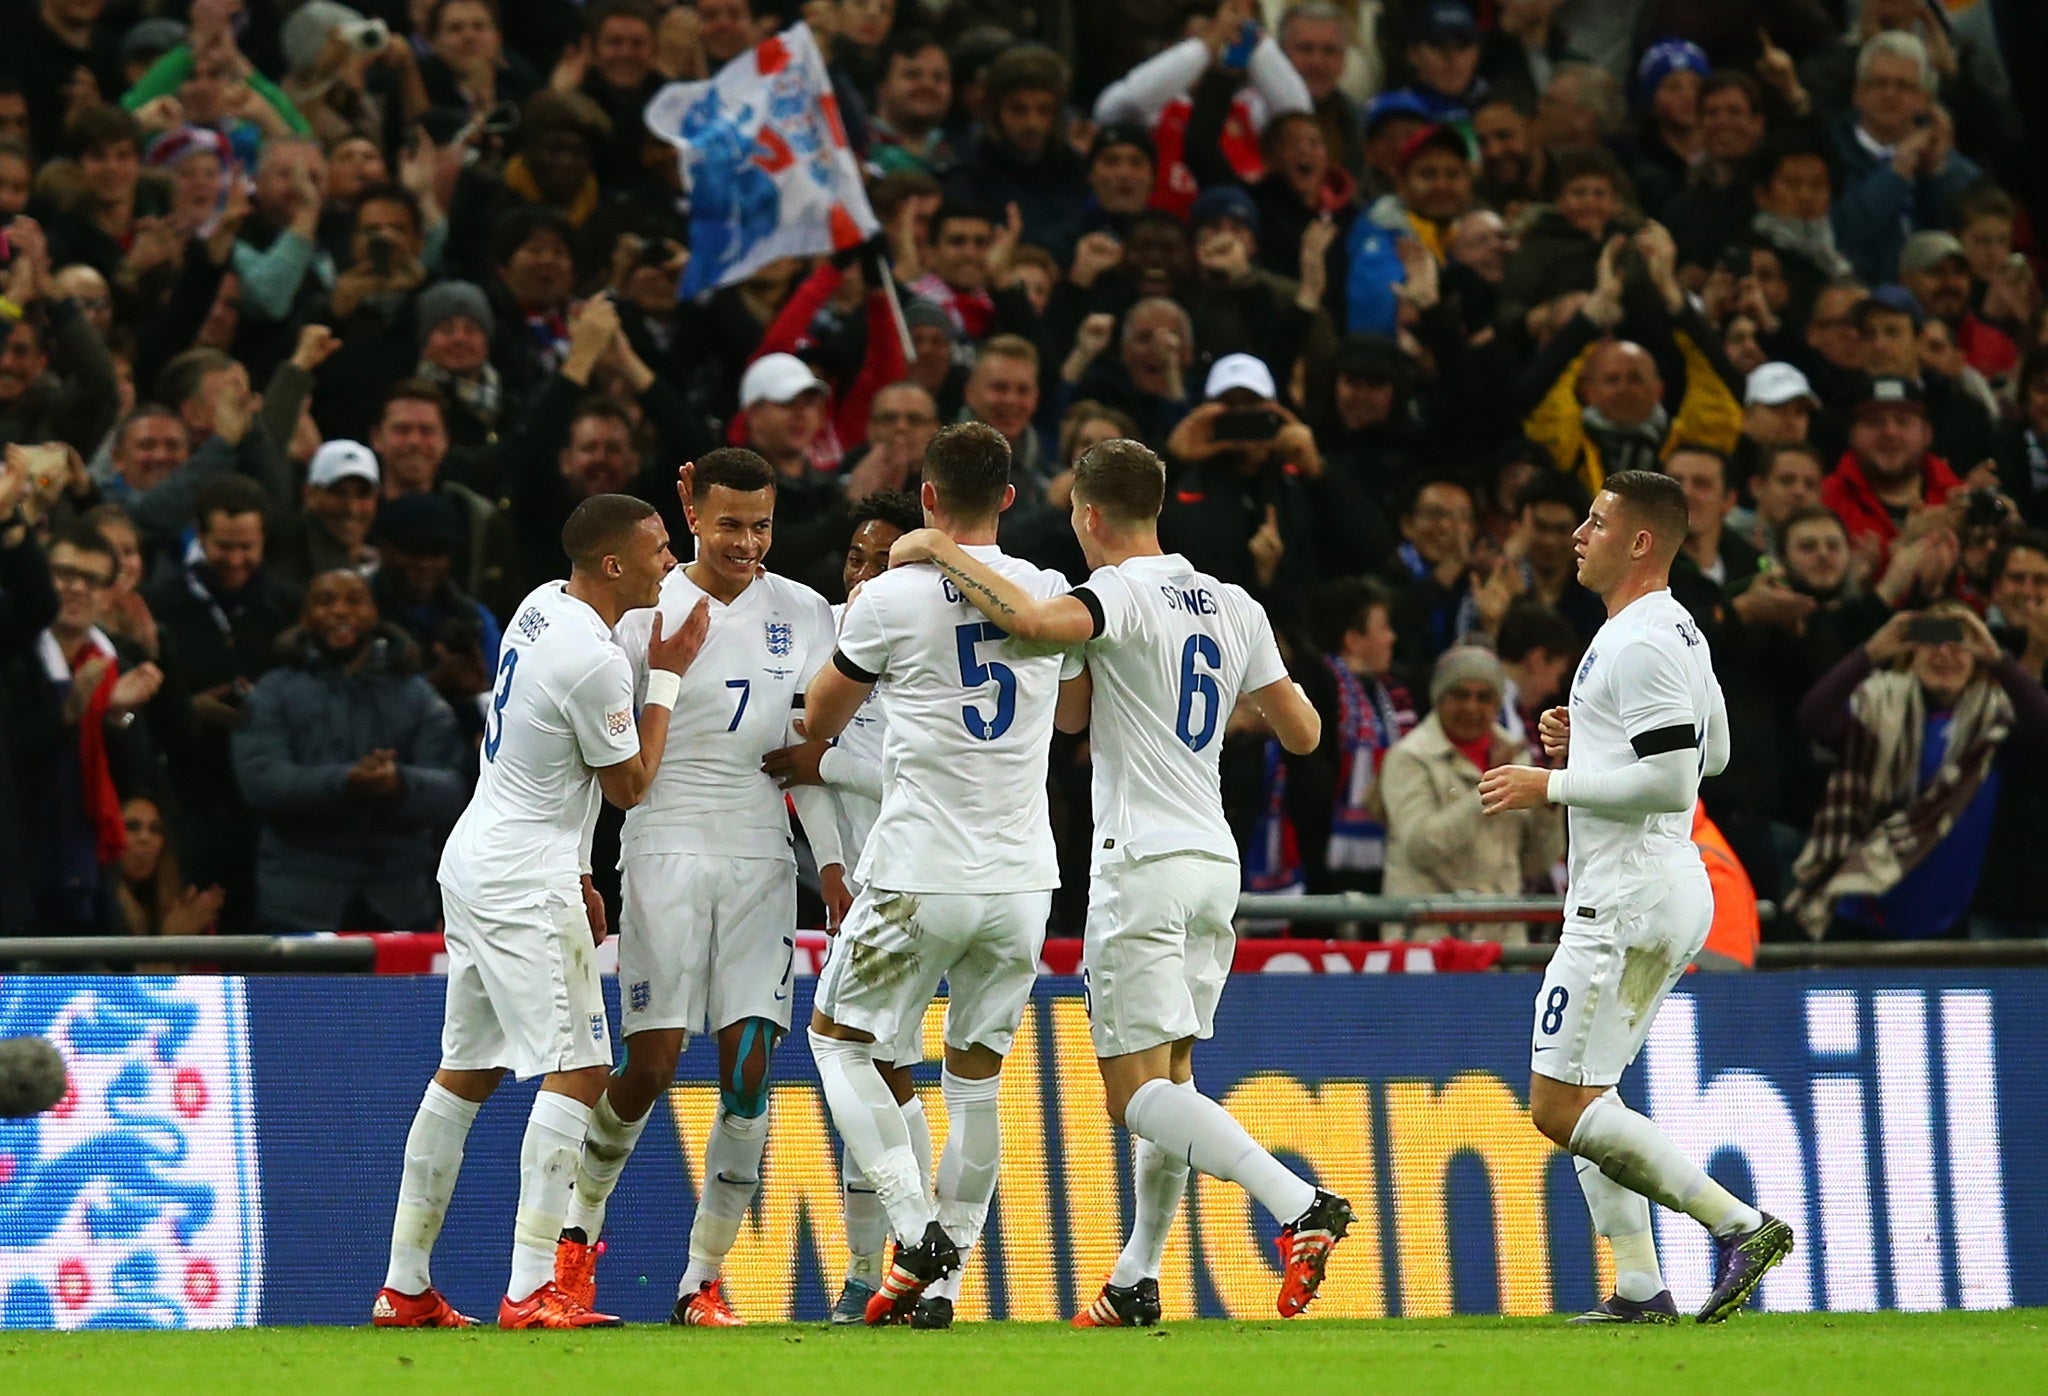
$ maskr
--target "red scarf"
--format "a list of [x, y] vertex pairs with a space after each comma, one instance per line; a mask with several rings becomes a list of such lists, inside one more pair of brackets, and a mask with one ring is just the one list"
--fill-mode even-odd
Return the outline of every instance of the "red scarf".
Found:
[[111, 706], [112, 693], [120, 675], [116, 657], [89, 637], [67, 660], [72, 673], [98, 657], [110, 660], [88, 701], [79, 722], [79, 760], [83, 811], [95, 828], [98, 860], [103, 866], [117, 863], [125, 853], [126, 835], [121, 812], [121, 800], [112, 778], [105, 737], [105, 718]]

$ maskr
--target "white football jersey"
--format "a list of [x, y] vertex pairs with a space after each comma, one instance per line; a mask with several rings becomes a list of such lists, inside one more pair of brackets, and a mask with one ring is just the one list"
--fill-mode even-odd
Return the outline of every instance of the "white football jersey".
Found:
[[1221, 807], [1219, 767], [1223, 730], [1240, 694], [1288, 677], [1266, 613], [1244, 590], [1199, 572], [1178, 554], [1131, 558], [1119, 565], [1097, 569], [1079, 591], [1093, 595], [1100, 609], [1100, 631], [1085, 649], [1093, 684], [1090, 729], [1095, 835], [1091, 865], [1180, 852], [1200, 852], [1236, 861], [1238, 849]]
[[530, 906], [560, 895], [580, 905], [579, 876], [588, 870], [589, 843], [601, 794], [594, 772], [638, 755], [631, 669], [596, 610], [566, 594], [562, 581], [551, 581], [526, 596], [505, 631], [501, 656], [486, 716], [480, 775], [474, 794], [445, 845], [438, 873], [441, 886], [473, 905]]
[[[886, 684], [876, 684], [821, 762], [821, 771], [839, 801], [841, 838], [849, 868], [855, 866], [879, 814], [887, 721], [881, 696]], [[842, 604], [832, 607], [835, 626], [842, 621], [846, 606]]]
[[[1708, 647], [1690, 613], [1665, 589], [1638, 599], [1607, 620], [1594, 637], [1572, 681], [1569, 702], [1571, 726], [1567, 771], [1620, 771], [1640, 759], [1680, 748], [1695, 748], [1703, 771], [1710, 727], [1723, 706]], [[1615, 818], [1577, 807], [1569, 807], [1569, 884], [1574, 893], [1629, 884], [1673, 860], [1700, 862], [1691, 837], [1692, 807], [1684, 812]]]
[[[1048, 753], [1060, 680], [1080, 672], [1080, 654], [1019, 644], [962, 598], [954, 584], [932, 565], [894, 569], [866, 583], [846, 612], [837, 647], [848, 664], [885, 682], [881, 699], [886, 721], [883, 804], [855, 874], [863, 886], [891, 891], [987, 894], [1049, 890], [1060, 886], [1046, 793]], [[1066, 579], [986, 545], [965, 550], [1040, 598], [1067, 591]]]
[[672, 713], [664, 758], [646, 798], [625, 816], [621, 853], [706, 853], [737, 857], [792, 858], [791, 838], [783, 791], [760, 768], [762, 756], [789, 743], [791, 716], [799, 716], [807, 682], [832, 653], [834, 630], [828, 605], [814, 590], [772, 573], [757, 577], [729, 606], [708, 595], [678, 566], [665, 578], [657, 607], [627, 613], [614, 634], [632, 665], [635, 701], [644, 701], [647, 677], [646, 653], [657, 608], [666, 634], [674, 634], [701, 598], [709, 599], [710, 623], [705, 643], [685, 675]]

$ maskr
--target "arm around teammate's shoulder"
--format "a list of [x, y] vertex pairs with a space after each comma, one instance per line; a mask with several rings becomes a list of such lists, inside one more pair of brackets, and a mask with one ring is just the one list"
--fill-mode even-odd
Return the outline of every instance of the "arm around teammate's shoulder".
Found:
[[1102, 627], [1100, 603], [1085, 588], [1045, 598], [1033, 597], [1023, 586], [970, 555], [947, 535], [928, 527], [899, 536], [891, 550], [892, 568], [923, 562], [936, 566], [952, 580], [964, 598], [1013, 637], [1027, 642], [1072, 646], [1094, 639]]
[[1320, 741], [1322, 725], [1320, 716], [1299, 684], [1289, 676], [1252, 691], [1245, 695], [1266, 721], [1286, 751], [1295, 755], [1306, 755], [1316, 750]]
[[671, 714], [680, 686], [680, 680], [702, 648], [709, 627], [708, 598], [701, 598], [673, 633], [665, 636], [659, 608], [654, 611], [646, 651], [647, 687], [638, 722], [638, 750], [626, 759], [595, 769], [600, 788], [607, 801], [622, 809], [634, 809], [645, 797], [657, 776], [664, 753]]

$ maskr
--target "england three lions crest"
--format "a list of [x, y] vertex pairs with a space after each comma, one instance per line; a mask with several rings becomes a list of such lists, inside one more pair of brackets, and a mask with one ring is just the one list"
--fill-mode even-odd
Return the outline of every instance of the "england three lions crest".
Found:
[[794, 636], [794, 628], [791, 623], [779, 621], [769, 621], [764, 624], [766, 646], [770, 656], [787, 657], [793, 652]]

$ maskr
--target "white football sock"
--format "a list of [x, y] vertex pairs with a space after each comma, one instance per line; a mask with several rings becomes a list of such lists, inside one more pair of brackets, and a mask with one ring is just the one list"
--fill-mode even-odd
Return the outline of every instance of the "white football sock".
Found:
[[623, 1121], [614, 1110], [608, 1091], [594, 1107], [564, 1227], [580, 1228], [590, 1244], [599, 1239], [605, 1219], [607, 1203], [653, 1112], [652, 1108], [635, 1121]]
[[999, 1076], [977, 1081], [958, 1077], [949, 1071], [942, 1074], [942, 1089], [949, 1115], [948, 1136], [939, 1161], [937, 1192], [938, 1219], [959, 1251], [962, 1263], [950, 1276], [930, 1286], [926, 1293], [956, 1302], [966, 1262], [983, 1230], [1000, 1167]]
[[689, 1263], [679, 1287], [679, 1298], [695, 1292], [704, 1282], [718, 1277], [760, 1183], [760, 1167], [768, 1135], [769, 1116], [766, 1112], [751, 1118], [734, 1117], [721, 1107], [707, 1143], [702, 1191], [689, 1239]]
[[523, 1140], [521, 1154], [521, 1183], [515, 1224], [511, 1280], [506, 1294], [515, 1301], [522, 1300], [553, 1279], [556, 1247], [575, 1180], [579, 1154], [590, 1123], [591, 1108], [559, 1093], [543, 1090], [536, 1095]]
[[1666, 1287], [1661, 1274], [1652, 1231], [1648, 1199], [1607, 1177], [1590, 1159], [1574, 1158], [1575, 1170], [1597, 1232], [1608, 1240], [1616, 1265], [1616, 1292], [1620, 1297], [1639, 1303], [1655, 1297]]
[[1195, 1092], [1178, 1090], [1164, 1078], [1146, 1081], [1132, 1096], [1125, 1109], [1126, 1127], [1204, 1172], [1240, 1184], [1284, 1225], [1298, 1219], [1315, 1200], [1316, 1190], [1260, 1146], [1222, 1106]]
[[1604, 1174], [1626, 1188], [1694, 1218], [1718, 1237], [1725, 1238], [1757, 1229], [1763, 1223], [1757, 1211], [1728, 1192], [1691, 1161], [1649, 1119], [1626, 1106], [1612, 1090], [1596, 1099], [1584, 1109], [1570, 1139], [1571, 1152], [1596, 1164]]
[[920, 1180], [928, 1192], [932, 1186], [932, 1140], [930, 1126], [921, 1097], [913, 1094], [910, 1100], [898, 1106], [909, 1135], [911, 1148], [917, 1163]]
[[873, 1043], [849, 1042], [812, 1032], [809, 1039], [834, 1125], [846, 1149], [876, 1192], [896, 1235], [914, 1244], [937, 1217], [911, 1144], [904, 1115], [873, 1065]]
[[[1119, 1288], [1129, 1288], [1142, 1279], [1158, 1277], [1166, 1241], [1185, 1194], [1190, 1170], [1184, 1157], [1168, 1153], [1148, 1139], [1133, 1135], [1133, 1172], [1134, 1218], [1131, 1232], [1108, 1281]], [[1191, 1093], [1196, 1089], [1191, 1081], [1172, 1084]]]
[[407, 1295], [417, 1295], [431, 1286], [430, 1258], [461, 1168], [467, 1136], [481, 1105], [461, 1098], [430, 1080], [407, 1137], [385, 1286]]
[[859, 1170], [850, 1150], [842, 1150], [842, 1201], [849, 1260], [845, 1278], [878, 1288], [881, 1281], [882, 1258], [888, 1236], [886, 1215], [876, 1194]]

